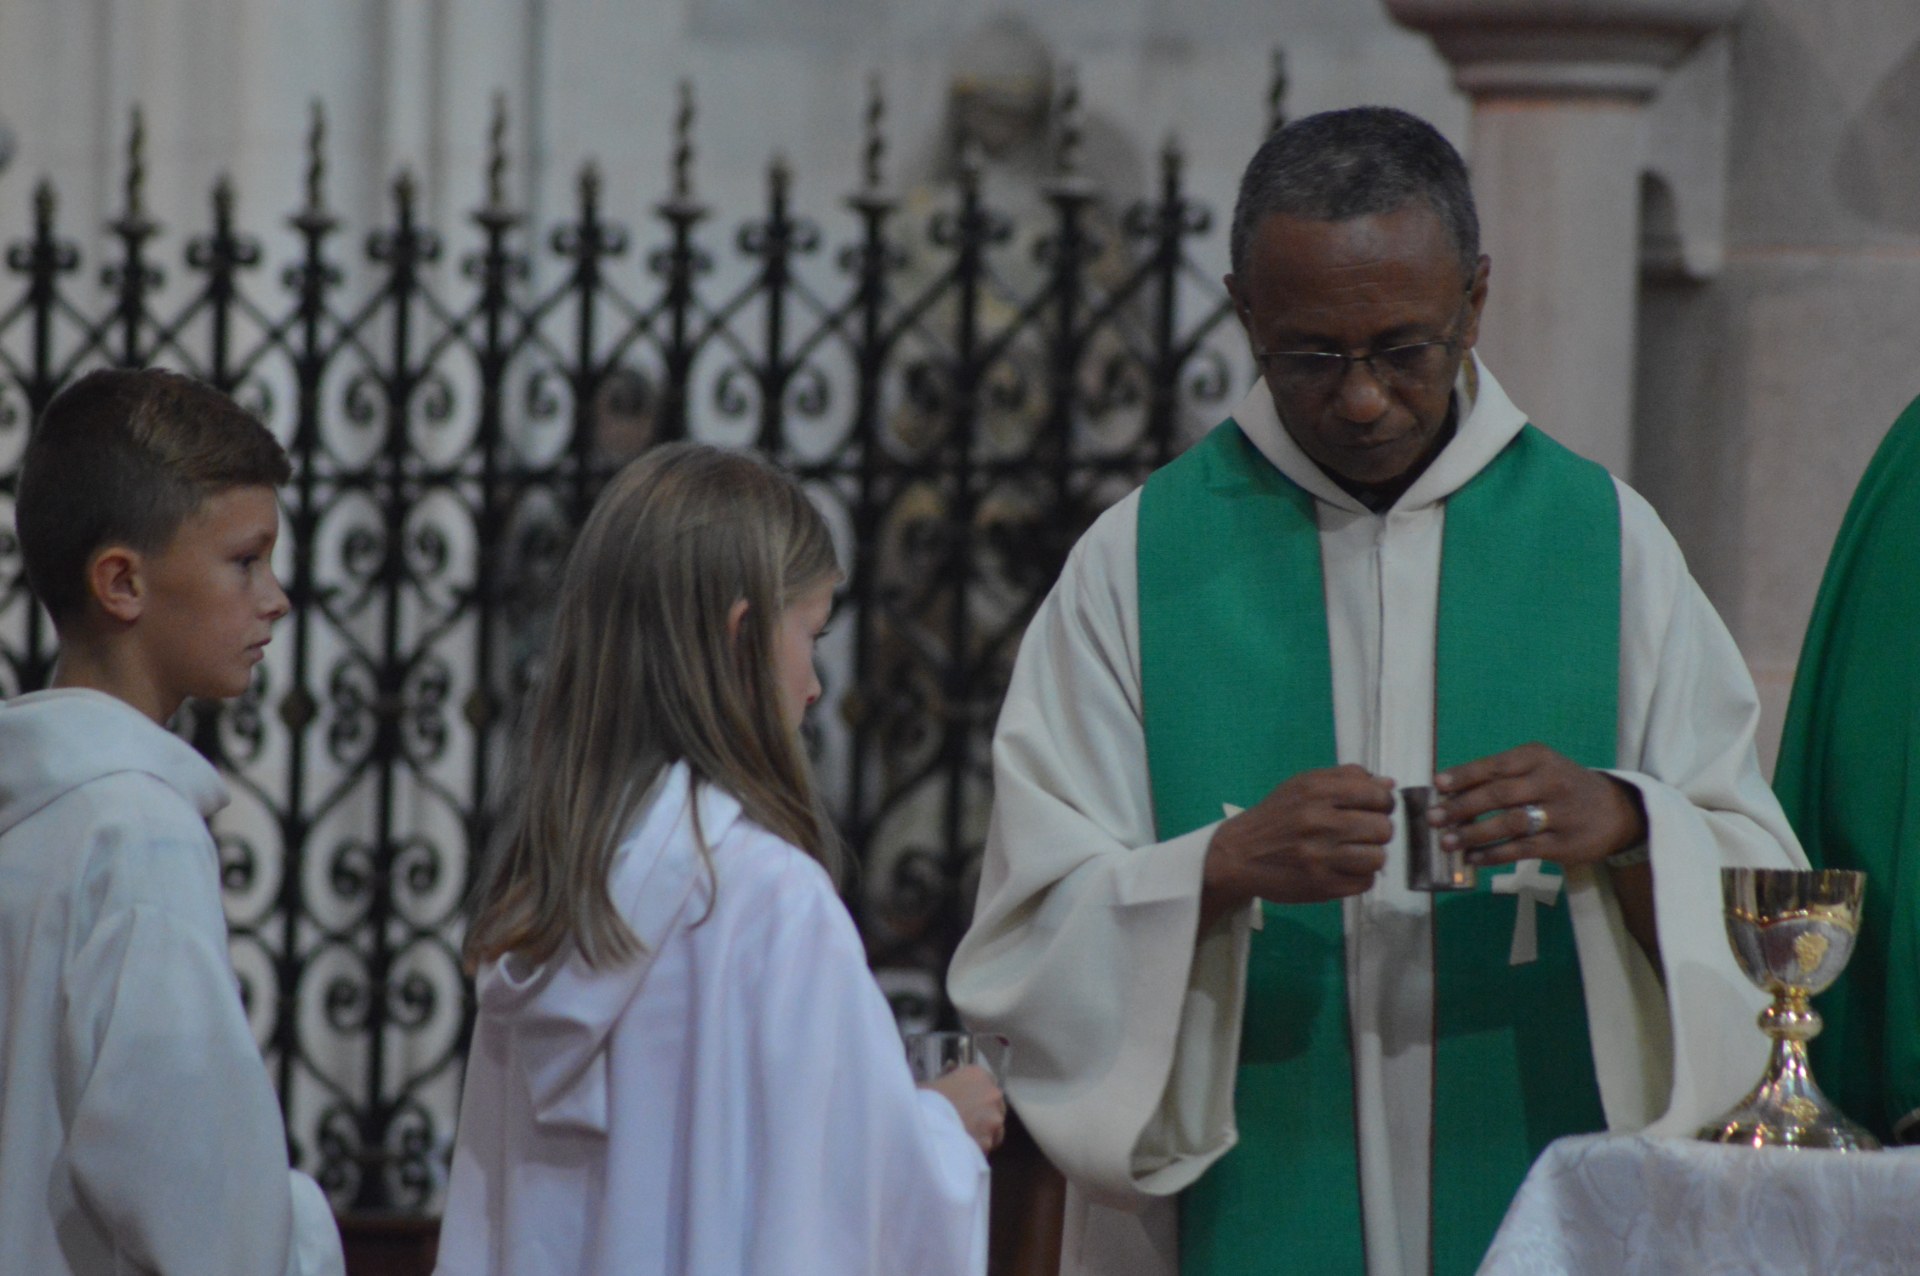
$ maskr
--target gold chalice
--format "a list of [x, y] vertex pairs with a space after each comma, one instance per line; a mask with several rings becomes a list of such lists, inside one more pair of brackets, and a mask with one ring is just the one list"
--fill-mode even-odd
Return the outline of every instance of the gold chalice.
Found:
[[1835, 981], [1850, 959], [1858, 927], [1866, 874], [1842, 870], [1721, 869], [1725, 919], [1730, 942], [1747, 977], [1775, 998], [1757, 1019], [1760, 1027], [1773, 1042], [1771, 1058], [1760, 1083], [1728, 1113], [1698, 1133], [1698, 1139], [1720, 1143], [1846, 1150], [1877, 1150], [1881, 1145], [1870, 1133], [1841, 1114], [1822, 1093], [1809, 1072], [1805, 1043], [1820, 1033], [1823, 1022], [1808, 1000]]

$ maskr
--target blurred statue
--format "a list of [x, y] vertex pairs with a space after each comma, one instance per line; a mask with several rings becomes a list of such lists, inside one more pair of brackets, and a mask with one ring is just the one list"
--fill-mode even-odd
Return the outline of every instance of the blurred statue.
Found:
[[[1119, 223], [1121, 210], [1141, 193], [1143, 180], [1137, 149], [1110, 119], [1077, 109], [1078, 88], [1068, 93], [1044, 39], [1025, 18], [1006, 13], [987, 19], [955, 51], [941, 133], [932, 151], [913, 167], [898, 226], [907, 260], [895, 278], [895, 293], [905, 305], [932, 295], [920, 328], [942, 357], [958, 344], [961, 288], [951, 276], [960, 248], [939, 235], [959, 209], [966, 170], [976, 173], [981, 202], [1006, 234], [985, 245], [985, 273], [976, 281], [974, 326], [975, 348], [1006, 341], [1003, 355], [981, 369], [981, 442], [995, 455], [1028, 450], [1053, 409], [1047, 383], [1046, 344], [1055, 316], [1045, 300], [1054, 277], [1063, 210], [1057, 194], [1069, 176], [1087, 192], [1076, 221], [1093, 252], [1081, 263], [1081, 300], [1094, 301], [1126, 282], [1134, 265]], [[904, 352], [905, 395], [891, 423], [900, 441], [916, 452], [944, 439], [955, 415], [941, 358], [919, 364], [911, 345]], [[1101, 416], [1102, 355], [1116, 352], [1113, 343], [1095, 339], [1082, 361], [1082, 403], [1091, 419]], [[1063, 134], [1070, 129], [1072, 174], [1061, 172]], [[1121, 325], [1132, 317], [1125, 309], [1113, 321]]]
[[[1109, 119], [1083, 111], [1043, 38], [1025, 18], [1006, 13], [984, 21], [955, 49], [941, 131], [930, 152], [911, 165], [900, 214], [892, 223], [904, 260], [891, 279], [896, 313], [919, 312], [897, 349], [885, 418], [890, 444], [909, 457], [931, 456], [948, 449], [1003, 466], [1004, 475], [970, 492], [961, 526], [949, 477], [931, 476], [898, 489], [883, 517], [872, 560], [878, 604], [871, 655], [858, 702], [879, 739], [885, 811], [867, 846], [869, 923], [880, 952], [922, 949], [943, 959], [965, 921], [946, 910], [970, 904], [991, 794], [986, 755], [992, 721], [1026, 617], [1050, 583], [1066, 550], [1103, 503], [1056, 491], [1046, 457], [1128, 445], [1144, 420], [1145, 370], [1128, 355], [1129, 324], [1141, 329], [1135, 348], [1148, 348], [1139, 306], [1128, 300], [1085, 336], [1071, 377], [1071, 411], [1058, 412], [1055, 358], [1059, 232], [1070, 209], [1087, 249], [1080, 260], [1074, 323], [1083, 326], [1136, 269], [1119, 218], [1144, 187], [1136, 149]], [[958, 219], [970, 170], [991, 223], [978, 276], [961, 280]], [[967, 772], [955, 778], [944, 750], [949, 731], [972, 733]], [[955, 609], [965, 597], [964, 638], [955, 650]], [[953, 665], [969, 671], [959, 690], [942, 672]], [[958, 394], [968, 371], [976, 388], [969, 405]], [[969, 335], [975, 362], [964, 368], [958, 353]], [[960, 332], [971, 282], [972, 332]]]
[[593, 460], [610, 474], [648, 448], [654, 442], [658, 424], [654, 407], [653, 387], [648, 378], [632, 365], [623, 363], [608, 369], [593, 398], [590, 419]]

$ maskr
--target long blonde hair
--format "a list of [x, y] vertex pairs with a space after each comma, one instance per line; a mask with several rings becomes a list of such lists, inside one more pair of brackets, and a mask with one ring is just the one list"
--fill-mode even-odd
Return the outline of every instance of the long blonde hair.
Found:
[[[638, 942], [609, 899], [608, 879], [615, 851], [662, 768], [684, 759], [695, 781], [712, 783], [739, 799], [746, 816], [815, 857], [838, 877], [840, 844], [818, 805], [804, 751], [782, 714], [773, 664], [776, 625], [790, 602], [840, 573], [823, 518], [792, 479], [749, 455], [682, 443], [656, 448], [618, 473], [596, 503], [565, 565], [545, 672], [536, 691], [525, 742], [523, 780], [495, 856], [480, 878], [464, 954], [470, 967], [510, 953], [543, 962], [570, 939], [590, 965], [617, 963], [633, 956]], [[729, 612], [742, 599], [748, 606], [730, 635]]]

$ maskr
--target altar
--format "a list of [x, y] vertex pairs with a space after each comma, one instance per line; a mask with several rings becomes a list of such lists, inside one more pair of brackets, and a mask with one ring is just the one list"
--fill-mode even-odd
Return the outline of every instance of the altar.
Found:
[[1583, 1276], [1756, 1274], [1858, 1276], [1920, 1272], [1920, 1148], [1865, 1152], [1740, 1147], [1634, 1135], [1581, 1135], [1557, 1140], [1541, 1154], [1521, 1186], [1480, 1269], [1481, 1276]]

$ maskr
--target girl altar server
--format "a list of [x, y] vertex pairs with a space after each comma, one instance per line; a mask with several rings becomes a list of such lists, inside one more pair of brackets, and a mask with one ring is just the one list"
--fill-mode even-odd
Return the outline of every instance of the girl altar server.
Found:
[[862, 944], [832, 884], [838, 843], [815, 798], [797, 728], [820, 689], [811, 660], [840, 576], [825, 524], [793, 481], [745, 455], [685, 443], [658, 448], [617, 474], [589, 517], [565, 569], [517, 794], [498, 855], [482, 874], [465, 954], [478, 969], [478, 1007], [437, 1268], [448, 1276], [676, 1276], [708, 1272], [750, 1276], [963, 1276], [984, 1271], [985, 1151], [999, 1141], [1005, 1109], [998, 1087], [976, 1066], [915, 1089], [889, 1009], [867, 970]]

